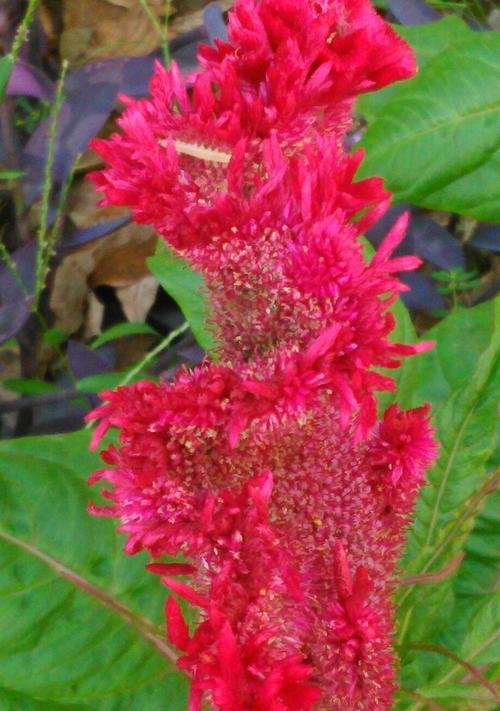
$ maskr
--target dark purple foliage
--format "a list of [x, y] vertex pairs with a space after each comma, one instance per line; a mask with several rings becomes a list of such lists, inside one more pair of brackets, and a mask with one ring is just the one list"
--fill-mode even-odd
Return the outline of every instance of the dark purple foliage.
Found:
[[500, 224], [480, 224], [476, 229], [471, 239], [469, 240], [468, 245], [481, 249], [490, 250], [496, 252], [500, 252]]
[[12, 70], [7, 88], [7, 96], [29, 96], [39, 99], [52, 100], [54, 93], [54, 84], [41, 70], [20, 59], [18, 59]]
[[[90, 62], [68, 74], [64, 90], [64, 99], [60, 113], [53, 178], [56, 183], [63, 183], [79, 153], [86, 149], [90, 140], [98, 134], [116, 104], [117, 94], [122, 93], [135, 97], [145, 96], [149, 90], [149, 82], [153, 72], [154, 62], [160, 58], [160, 54], [156, 52], [145, 57], [119, 58]], [[206, 9], [207, 27], [197, 28], [176, 38], [170, 45], [171, 54], [185, 74], [196, 68], [196, 56], [199, 43], [213, 40], [216, 34], [225, 31], [220, 9], [216, 4]], [[38, 126], [25, 147], [21, 162], [26, 174], [23, 184], [26, 201], [31, 204], [41, 193], [51, 116]]]
[[394, 224], [397, 218], [406, 211], [410, 211], [411, 215], [409, 227], [405, 238], [396, 251], [397, 256], [414, 254], [426, 260], [436, 267], [447, 270], [459, 267], [464, 268], [464, 259], [460, 245], [450, 232], [426, 215], [418, 208], [413, 208], [407, 204], [402, 203], [393, 206], [387, 212], [367, 233], [367, 237], [374, 246], [378, 246], [387, 232]]
[[67, 354], [70, 366], [74, 376], [78, 379], [98, 374], [112, 371], [114, 358], [111, 349], [103, 350], [102, 354], [93, 350], [76, 340], [70, 339], [67, 345]]
[[[400, 215], [407, 211], [411, 212], [410, 224], [405, 238], [394, 253], [398, 256], [416, 254], [439, 269], [448, 270], [459, 267], [464, 268], [465, 264], [461, 246], [452, 234], [417, 208], [413, 208], [407, 204], [397, 204], [390, 208], [386, 214], [367, 232], [367, 237], [376, 248]], [[444, 302], [429, 280], [420, 273], [400, 275], [402, 279], [412, 290], [402, 295], [403, 300], [408, 307], [415, 310], [433, 308], [443, 308]]]
[[17, 335], [29, 319], [32, 302], [32, 298], [24, 297], [0, 306], [0, 344], [1, 344]]
[[415, 210], [413, 214], [405, 243], [405, 249], [408, 248], [408, 253], [416, 254], [440, 269], [446, 270], [465, 267], [464, 259], [461, 247], [458, 241], [443, 227], [419, 210]]
[[422, 0], [388, 0], [387, 4], [392, 14], [400, 24], [409, 25], [420, 25], [440, 19], [443, 16], [437, 11]]
[[404, 292], [401, 296], [403, 302], [407, 308], [414, 311], [438, 309], [445, 309], [445, 303], [443, 298], [437, 291], [429, 279], [418, 272], [400, 274], [400, 280], [410, 287], [410, 291]]
[[110, 234], [131, 222], [131, 215], [125, 215], [112, 220], [103, 222], [92, 226], [88, 228], [81, 229], [74, 232], [65, 238], [58, 251], [59, 254], [63, 255], [86, 244], [94, 241]]
[[11, 254], [11, 258], [16, 265], [20, 280], [24, 286], [24, 292], [21, 288], [18, 282], [8, 267], [4, 263], [0, 263], [0, 303], [3, 305], [15, 303], [24, 298], [26, 294], [30, 295], [34, 293], [36, 253], [37, 249], [36, 241], [32, 241]]
[[214, 2], [206, 6], [203, 13], [203, 21], [204, 27], [208, 35], [208, 39], [211, 44], [213, 44], [215, 39], [227, 40], [227, 29], [221, 9], [218, 3]]

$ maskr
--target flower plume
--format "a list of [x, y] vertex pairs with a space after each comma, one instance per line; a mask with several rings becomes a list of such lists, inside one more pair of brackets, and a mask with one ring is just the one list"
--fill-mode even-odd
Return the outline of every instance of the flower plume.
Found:
[[[120, 134], [93, 144], [108, 166], [92, 176], [106, 203], [129, 205], [136, 220], [150, 225], [204, 277], [217, 341], [217, 362], [207, 360], [193, 372], [182, 371], [171, 384], [144, 382], [102, 394], [103, 404], [88, 416], [98, 421], [94, 445], [109, 427], [119, 428], [119, 443], [102, 452], [106, 468], [95, 473], [90, 482], [105, 480], [107, 506], [91, 508], [94, 513], [118, 518], [128, 554], [146, 549], [154, 560], [148, 567], [171, 591], [165, 607], [168, 640], [180, 651], [179, 667], [191, 677], [190, 711], [200, 711], [204, 702], [221, 711], [383, 711], [391, 708], [395, 682], [391, 645], [394, 573], [419, 489], [436, 452], [427, 407], [406, 411], [393, 404], [378, 419], [376, 391], [396, 389], [395, 382], [379, 368], [398, 369], [403, 359], [428, 348], [430, 344], [408, 345], [390, 340], [395, 323], [389, 308], [404, 287], [396, 273], [418, 267], [418, 258], [390, 256], [405, 234], [406, 217], [400, 219], [369, 263], [364, 259], [361, 235], [386, 211], [391, 197], [378, 177], [356, 182], [355, 174], [363, 153], [347, 154], [343, 148], [355, 96], [410, 76], [416, 71], [411, 51], [365, 0], [239, 0], [229, 18], [229, 41], [200, 49], [200, 69], [189, 92], [174, 62], [168, 71], [159, 65], [151, 83], [151, 99], [125, 102]], [[179, 599], [196, 610], [196, 626], [188, 627]]]

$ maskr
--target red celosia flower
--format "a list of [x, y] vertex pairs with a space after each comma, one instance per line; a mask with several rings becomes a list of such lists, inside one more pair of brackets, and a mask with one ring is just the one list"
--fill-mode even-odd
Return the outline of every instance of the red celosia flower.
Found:
[[426, 408], [403, 412], [393, 404], [378, 421], [375, 391], [395, 389], [394, 381], [373, 368], [398, 368], [402, 359], [430, 346], [394, 344], [389, 338], [395, 322], [388, 309], [403, 287], [395, 273], [420, 265], [414, 257], [390, 258], [407, 226], [403, 216], [367, 264], [359, 236], [388, 208], [389, 196], [379, 179], [353, 181], [362, 154], [346, 155], [342, 147], [354, 96], [410, 75], [415, 68], [411, 52], [364, 0], [240, 0], [230, 18], [229, 41], [201, 51], [202, 68], [188, 94], [175, 64], [168, 72], [158, 66], [151, 88], [152, 100], [127, 101], [120, 134], [94, 144], [109, 166], [92, 177], [109, 203], [129, 205], [137, 221], [151, 224], [204, 276], [218, 344], [218, 363], [207, 361], [193, 372], [182, 371], [172, 384], [141, 383], [102, 394], [104, 403], [88, 417], [101, 420], [93, 440], [96, 445], [109, 426], [120, 429], [119, 444], [102, 453], [108, 468], [95, 473], [90, 481], [107, 480], [112, 487], [103, 493], [111, 504], [91, 511], [119, 518], [128, 554], [147, 549], [153, 558], [183, 555], [183, 561], [157, 561], [148, 566], [172, 592], [198, 610], [196, 627], [190, 632], [176, 597], [169, 596], [166, 607], [168, 638], [181, 652], [179, 665], [192, 679], [189, 711], [199, 711], [204, 700], [220, 711], [382, 711], [390, 708], [395, 684], [391, 647], [393, 575], [424, 472], [437, 454]]

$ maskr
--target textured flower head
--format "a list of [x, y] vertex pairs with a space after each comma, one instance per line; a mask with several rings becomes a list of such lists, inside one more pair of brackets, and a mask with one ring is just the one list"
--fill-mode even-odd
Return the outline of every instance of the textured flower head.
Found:
[[[241, 0], [229, 18], [229, 41], [200, 51], [201, 68], [188, 92], [174, 63], [169, 71], [157, 66], [149, 100], [127, 101], [120, 134], [93, 144], [109, 165], [92, 177], [108, 202], [129, 205], [137, 221], [148, 223], [204, 277], [217, 343], [217, 364], [208, 360], [192, 372], [182, 371], [172, 383], [140, 383], [103, 394], [104, 403], [88, 416], [99, 420], [94, 445], [109, 427], [119, 428], [119, 443], [102, 453], [107, 466], [90, 478], [112, 484], [103, 494], [110, 504], [92, 511], [118, 518], [130, 554], [146, 549], [154, 560], [148, 567], [172, 591], [166, 605], [167, 637], [180, 652], [179, 667], [192, 678], [189, 711], [199, 711], [204, 703], [223, 711], [388, 711], [395, 687], [392, 648], [394, 576], [406, 530], [425, 471], [437, 454], [426, 407], [403, 412], [394, 404], [378, 419], [375, 392], [397, 387], [379, 368], [398, 368], [402, 360], [430, 346], [398, 344], [389, 339], [395, 324], [390, 306], [404, 288], [396, 273], [420, 266], [417, 257], [391, 257], [406, 231], [407, 216], [397, 222], [371, 260], [365, 261], [361, 234], [387, 210], [390, 197], [379, 179], [354, 180], [362, 153], [346, 154], [343, 145], [354, 97], [412, 74], [415, 65], [410, 50], [364, 0]], [[178, 598], [196, 609], [197, 623], [189, 630]]]

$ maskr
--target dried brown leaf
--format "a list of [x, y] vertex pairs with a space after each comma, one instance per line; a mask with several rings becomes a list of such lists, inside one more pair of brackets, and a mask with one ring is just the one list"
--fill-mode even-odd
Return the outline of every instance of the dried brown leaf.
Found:
[[[72, 63], [83, 62], [98, 58], [107, 58], [117, 56], [140, 56], [150, 53], [160, 45], [159, 34], [139, 1], [130, 2], [123, 0], [112, 2], [108, 0], [86, 0], [80, 3], [73, 0], [63, 0], [63, 22], [64, 28], [60, 38], [60, 51], [62, 56]], [[166, 4], [161, 0], [148, 0], [148, 5], [161, 24], [165, 18]]]
[[[75, 333], [83, 324], [93, 287], [104, 285], [120, 288], [130, 287], [150, 275], [145, 259], [154, 253], [157, 239], [154, 231], [150, 228], [131, 223], [103, 238], [87, 244], [65, 258], [55, 272], [50, 301], [50, 306], [55, 317], [54, 326], [62, 329], [69, 334]], [[90, 182], [81, 180], [73, 188], [69, 203], [69, 215], [78, 228], [85, 228], [107, 220], [112, 220], [127, 211], [114, 207], [101, 208], [97, 206], [98, 196]]]

